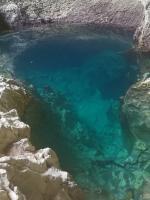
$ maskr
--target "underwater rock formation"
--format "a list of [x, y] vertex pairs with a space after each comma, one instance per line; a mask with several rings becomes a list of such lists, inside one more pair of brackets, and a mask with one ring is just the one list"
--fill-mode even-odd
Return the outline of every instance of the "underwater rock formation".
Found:
[[126, 95], [124, 98], [124, 101], [122, 109], [123, 114], [125, 122], [126, 123], [128, 127], [130, 132], [137, 138], [142, 140], [146, 142], [146, 143], [149, 142], [150, 132], [150, 87], [150, 78], [148, 77], [149, 78], [144, 78], [136, 83], [132, 86], [131, 86]]
[[[83, 198], [81, 191], [73, 181], [68, 173], [60, 170], [58, 158], [53, 150], [49, 148], [41, 149], [36, 151], [34, 145], [33, 147], [29, 141], [30, 133], [30, 127], [26, 124], [20, 121], [17, 111], [22, 114], [23, 108], [25, 108], [27, 104], [25, 102], [26, 91], [18, 85], [15, 81], [6, 79], [2, 77], [0, 79], [1, 92], [0, 99], [0, 105], [4, 105], [0, 109], [0, 118], [0, 175], [0, 199], [3, 200], [36, 200], [44, 200], [48, 199], [55, 200], [79, 200]], [[18, 104], [13, 103], [18, 99]], [[12, 110], [13, 105], [15, 109]], [[9, 99], [9, 105], [7, 102]]]

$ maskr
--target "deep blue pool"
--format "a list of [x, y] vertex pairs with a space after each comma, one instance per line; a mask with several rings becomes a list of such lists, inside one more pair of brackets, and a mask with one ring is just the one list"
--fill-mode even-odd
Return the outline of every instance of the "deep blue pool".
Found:
[[[66, 34], [37, 37], [32, 44], [28, 44], [28, 47], [23, 49], [13, 60], [13, 70], [16, 77], [24, 82], [28, 87], [33, 88], [37, 100], [31, 105], [24, 118], [32, 127], [32, 141], [38, 147], [50, 146], [56, 151], [59, 157], [62, 168], [69, 171], [77, 182], [89, 195], [92, 200], [96, 200], [103, 196], [103, 198], [109, 200], [107, 192], [112, 191], [120, 200], [125, 191], [131, 187], [130, 184], [123, 185], [123, 179], [119, 178], [119, 174], [126, 173], [127, 181], [131, 173], [125, 172], [117, 164], [128, 157], [130, 146], [126, 137], [128, 134], [123, 130], [121, 122], [120, 111], [121, 101], [120, 97], [124, 95], [131, 84], [136, 80], [138, 68], [136, 61], [136, 57], [131, 53], [132, 43], [129, 39], [123, 39], [119, 37], [113, 36], [100, 35], [91, 33], [87, 35], [72, 35], [65, 33]], [[0, 41], [2, 47], [5, 49], [5, 44], [11, 43], [12, 38], [16, 37], [18, 40], [19, 34], [16, 36], [6, 38]], [[23, 40], [23, 36], [21, 36], [24, 43], [32, 38], [35, 32], [27, 32], [28, 36]]]

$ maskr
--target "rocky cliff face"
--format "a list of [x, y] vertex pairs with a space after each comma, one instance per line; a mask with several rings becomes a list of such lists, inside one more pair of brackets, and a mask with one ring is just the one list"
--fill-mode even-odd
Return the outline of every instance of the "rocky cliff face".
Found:
[[146, 52], [150, 50], [150, 35], [149, 37], [150, 29], [150, 0], [140, 0], [141, 4], [142, 4], [144, 9], [143, 14], [143, 18], [141, 22], [141, 26], [136, 30], [135, 34], [135, 38], [137, 46], [137, 48], [141, 51]]
[[84, 24], [95, 24], [103, 26], [110, 27], [115, 29], [117, 28], [125, 30], [129, 30], [134, 33], [136, 30], [135, 38], [138, 43], [138, 47], [143, 50], [149, 49], [149, 42], [147, 43], [149, 36], [148, 37], [149, 31], [149, 10], [149, 0], [125, 0], [127, 1], [121, 0], [81, 0], [83, 1], [77, 0], [29, 0], [1, 0], [0, 5], [0, 13], [5, 20], [6, 24], [12, 27], [19, 27], [32, 25], [36, 25], [55, 22], [62, 22]]
[[138, 0], [92, 0], [94, 1], [86, 0], [81, 0], [83, 1], [77, 0], [41, 0], [43, 1], [35, 0], [25, 0], [27, 1], [21, 0], [1, 0], [0, 7], [1, 12], [5, 17], [7, 22], [11, 25], [23, 25], [33, 23], [44, 23], [48, 22], [61, 21], [77, 23], [94, 23], [99, 24], [116, 26], [133, 30], [141, 23], [141, 19], [143, 15], [143, 7]]
[[72, 180], [70, 176], [67, 172], [61, 171], [59, 167], [59, 162], [57, 156], [53, 150], [49, 148], [41, 149], [36, 151], [34, 145], [33, 147], [29, 141], [30, 133], [30, 127], [26, 124], [20, 121], [18, 113], [22, 114], [27, 105], [29, 98], [24, 88], [18, 85], [14, 80], [10, 80], [0, 77], [0, 145], [0, 199], [3, 200], [50, 200], [48, 199], [55, 200], [79, 200], [84, 198], [80, 190], [77, 186]]

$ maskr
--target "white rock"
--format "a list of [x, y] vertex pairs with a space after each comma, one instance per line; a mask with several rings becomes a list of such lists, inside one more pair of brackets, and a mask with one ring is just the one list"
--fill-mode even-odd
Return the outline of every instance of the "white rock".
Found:
[[20, 121], [16, 110], [12, 110], [6, 113], [0, 112], [0, 153], [4, 153], [3, 152], [8, 146], [14, 142], [18, 141], [20, 139], [25, 137], [29, 137], [30, 133], [30, 127], [24, 123]]
[[[16, 110], [21, 111], [18, 113], [22, 114], [27, 105], [28, 97], [26, 91], [18, 85], [15, 81], [6, 79], [0, 76], [0, 154], [0, 200], [79, 200], [83, 199], [82, 193], [75, 183], [72, 180], [67, 172], [62, 171], [59, 167], [59, 162], [57, 156], [53, 150], [49, 148], [41, 149], [36, 151], [34, 146], [29, 142], [30, 132], [30, 127], [26, 124], [20, 121], [18, 114]], [[13, 110], [8, 110], [11, 108]]]
[[8, 79], [6, 79], [1, 76], [0, 77], [0, 111], [7, 112], [11, 110], [11, 109], [15, 109], [17, 110], [19, 115], [22, 115], [28, 103], [30, 98], [29, 97], [26, 92], [24, 88], [17, 84], [14, 80]]
[[5, 5], [1, 7], [1, 12], [6, 13], [5, 17], [6, 19], [10, 24], [15, 22], [16, 20], [17, 19], [18, 19], [20, 14], [20, 10], [18, 6], [16, 6], [18, 5], [12, 2], [11, 3], [5, 4]]

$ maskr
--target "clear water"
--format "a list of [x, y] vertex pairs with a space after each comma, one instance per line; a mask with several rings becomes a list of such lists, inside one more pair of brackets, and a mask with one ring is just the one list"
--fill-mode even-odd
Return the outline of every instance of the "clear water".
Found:
[[[50, 146], [56, 151], [59, 157], [62, 168], [69, 171], [77, 182], [88, 194], [89, 199], [96, 200], [101, 198], [106, 199], [112, 199], [113, 194], [117, 199], [121, 199], [127, 190], [135, 188], [128, 183], [123, 184], [124, 179], [121, 177], [121, 173], [125, 174], [127, 183], [131, 174], [120, 166], [119, 163], [123, 162], [128, 156], [130, 152], [130, 145], [127, 138], [128, 134], [123, 129], [121, 123], [120, 110], [121, 102], [120, 97], [123, 96], [131, 84], [136, 80], [137, 68], [136, 58], [129, 52], [132, 47], [132, 41], [109, 35], [107, 36], [92, 33], [81, 35], [72, 35], [65, 33], [64, 34], [39, 37], [34, 38], [34, 42], [17, 55], [13, 60], [13, 69], [16, 77], [24, 81], [27, 86], [34, 89], [36, 97], [36, 101], [30, 106], [24, 118], [32, 127], [32, 139], [34, 144], [38, 147]], [[6, 38], [0, 41], [3, 50], [7, 44], [11, 42], [14, 38], [9, 36], [6, 41]], [[24, 39], [30, 43], [36, 33], [32, 32], [27, 32], [28, 37]], [[19, 33], [15, 38], [19, 38]], [[108, 196], [110, 190], [112, 194]]]

